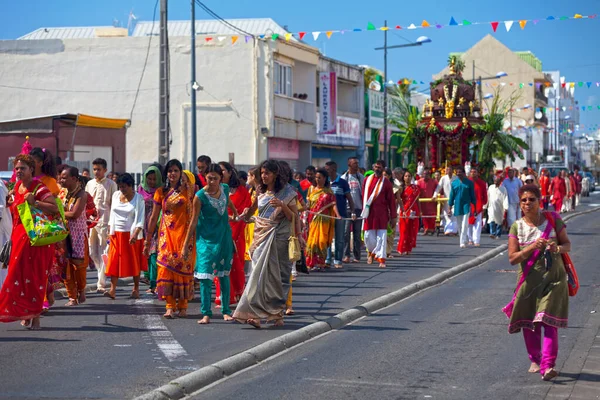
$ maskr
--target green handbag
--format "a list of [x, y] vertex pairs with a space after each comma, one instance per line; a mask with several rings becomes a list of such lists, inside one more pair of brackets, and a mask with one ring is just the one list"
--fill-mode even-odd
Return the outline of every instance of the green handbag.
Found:
[[[18, 205], [17, 208], [21, 221], [28, 235], [31, 246], [43, 246], [59, 242], [65, 239], [69, 233], [64, 213], [64, 208], [61, 200], [57, 198], [56, 201], [60, 215], [56, 216], [48, 216], [40, 210], [32, 206], [26, 201]], [[33, 192], [34, 194], [37, 190], [37, 186]]]

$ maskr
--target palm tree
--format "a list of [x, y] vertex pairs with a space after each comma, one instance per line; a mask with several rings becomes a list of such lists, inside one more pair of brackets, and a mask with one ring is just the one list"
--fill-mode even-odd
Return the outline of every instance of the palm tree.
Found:
[[397, 115], [389, 116], [389, 123], [399, 128], [402, 133], [397, 133], [391, 136], [402, 136], [403, 138], [397, 151], [398, 155], [405, 151], [411, 153], [416, 149], [417, 143], [416, 130], [421, 117], [418, 107], [412, 106], [409, 85], [399, 85], [395, 87], [388, 89], [391, 95], [390, 100], [395, 110], [397, 110]]
[[484, 122], [483, 129], [485, 133], [476, 147], [480, 167], [486, 171], [485, 175], [488, 175], [496, 165], [494, 159], [508, 156], [513, 161], [518, 157], [523, 160], [524, 156], [522, 150], [528, 150], [529, 148], [525, 141], [515, 136], [508, 134], [503, 131], [505, 116], [515, 105], [521, 96], [521, 92], [517, 90], [513, 92], [505, 99], [501, 98], [502, 86], [500, 86], [494, 91], [493, 100], [490, 106], [486, 103], [489, 111], [484, 117]]

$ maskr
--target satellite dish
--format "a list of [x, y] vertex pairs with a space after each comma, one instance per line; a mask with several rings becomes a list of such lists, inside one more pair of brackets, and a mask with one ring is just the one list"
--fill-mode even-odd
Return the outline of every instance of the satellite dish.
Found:
[[381, 89], [381, 85], [378, 81], [374, 80], [372, 81], [371, 81], [369, 85], [369, 89], [377, 91], [380, 91]]

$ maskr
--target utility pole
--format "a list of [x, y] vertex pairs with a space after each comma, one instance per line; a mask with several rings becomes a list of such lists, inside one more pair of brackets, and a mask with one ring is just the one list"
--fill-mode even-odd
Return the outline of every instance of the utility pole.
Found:
[[167, 11], [167, 7], [168, 0], [160, 0], [160, 31], [159, 64], [159, 140], [158, 162], [163, 165], [168, 161], [169, 155], [169, 72], [168, 49], [168, 33], [167, 24], [168, 18]]
[[[384, 80], [383, 84], [384, 94], [384, 103], [383, 107], [384, 117], [383, 133], [384, 137], [384, 161], [386, 162], [386, 166], [389, 167], [388, 162], [388, 107], [387, 84], [387, 35], [388, 33], [386, 28], [384, 31]], [[384, 24], [384, 27], [387, 27], [387, 19]]]
[[197, 146], [196, 142], [197, 138], [196, 113], [196, 47], [196, 42], [195, 38], [196, 34], [195, 29], [195, 0], [191, 0], [191, 86], [191, 138], [191, 159], [192, 169], [196, 164], [196, 160]]

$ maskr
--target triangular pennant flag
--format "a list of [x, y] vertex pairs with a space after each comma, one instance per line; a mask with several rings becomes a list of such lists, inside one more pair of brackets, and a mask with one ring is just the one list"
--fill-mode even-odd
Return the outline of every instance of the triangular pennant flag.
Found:
[[451, 19], [449, 23], [450, 26], [457, 26], [458, 24], [454, 18], [455, 17], [451, 17]]
[[245, 36], [245, 42], [248, 43], [248, 41], [252, 38], [249, 36]]
[[404, 82], [405, 86], [406, 85], [410, 84], [410, 82], [406, 77], [403, 82]]
[[238, 36], [232, 36], [231, 39], [231, 44], [235, 44], [237, 41], [238, 40]]
[[578, 86], [581, 87], [583, 86], [583, 82], [578, 82]]
[[413, 84], [415, 85], [419, 83], [415, 80], [413, 80], [412, 83]]
[[534, 25], [538, 25], [536, 24], [540, 21], [538, 19], [534, 19], [533, 21]]
[[562, 83], [561, 85], [563, 89], [564, 88], [566, 87], [566, 83]]
[[463, 20], [462, 23], [463, 26], [468, 26], [472, 24], [471, 22], [467, 20]]
[[524, 85], [523, 83], [520, 83], [519, 86], [521, 89], [525, 86]]
[[213, 38], [211, 37], [206, 37], [205, 40], [207, 42], [209, 42], [213, 40]]
[[399, 25], [396, 25], [395, 28], [396, 30], [400, 30], [403, 28]]
[[564, 21], [562, 20], [567, 20], [570, 18], [566, 16], [561, 16], [559, 20]]
[[593, 15], [589, 15], [587, 18], [589, 19], [593, 19], [597, 17], [597, 14], [591, 14]]
[[271, 35], [271, 39], [274, 41], [276, 41], [278, 39], [279, 35], [278, 33], [274, 33]]
[[333, 31], [327, 31], [326, 34], [328, 39], [330, 39], [333, 33]]
[[504, 21], [505, 27], [507, 32], [509, 32], [513, 25], [514, 21]]
[[574, 82], [570, 82], [570, 87], [573, 88], [575, 87], [575, 83]]
[[367, 26], [367, 30], [376, 30], [375, 25], [373, 23], [369, 22]]
[[285, 40], [288, 41], [291, 39], [292, 35], [291, 33], [286, 33], [285, 36]]
[[574, 19], [580, 19], [584, 17], [580, 14], [575, 14], [574, 17]]
[[321, 32], [312, 32], [313, 37], [315, 41], [319, 39], [318, 38]]
[[493, 32], [496, 32], [499, 24], [499, 22], [491, 22], [491, 27], [492, 25]]
[[524, 29], [527, 23], [527, 20], [521, 20], [520, 19], [519, 24], [522, 30]]
[[532, 84], [534, 83], [530, 82], [527, 84], [532, 87], [534, 85]]
[[304, 36], [305, 38], [306, 32], [300, 32], [298, 33], [299, 39], [299, 40], [303, 40]]
[[592, 82], [586, 82], [588, 88], [591, 88]]
[[423, 28], [430, 27], [430, 24], [425, 20], [423, 20], [421, 25]]
[[600, 87], [600, 82], [596, 82], [596, 86], [599, 87]]
[[583, 112], [584, 111], [586, 110], [586, 107], [584, 106], [581, 107]]
[[219, 42], [223, 42], [226, 38], [226, 36], [219, 36], [218, 39]]
[[593, 106], [588, 106], [588, 111], [591, 111], [592, 107]]
[[356, 32], [360, 32], [363, 30], [359, 28], [354, 28], [353, 31]]
[[444, 26], [440, 24], [436, 24], [436, 28], [439, 29], [440, 29]]
[[550, 16], [545, 19], [549, 21], [555, 20], [555, 17], [551, 16]]
[[382, 26], [384, 27], [380, 27], [379, 30], [384, 31], [388, 31], [389, 29], [389, 27], [387, 26]]
[[410, 26], [406, 29], [416, 29], [416, 26], [414, 24], [410, 24]]
[[264, 39], [265, 38], [265, 34], [260, 34], [259, 37], [260, 39]]

